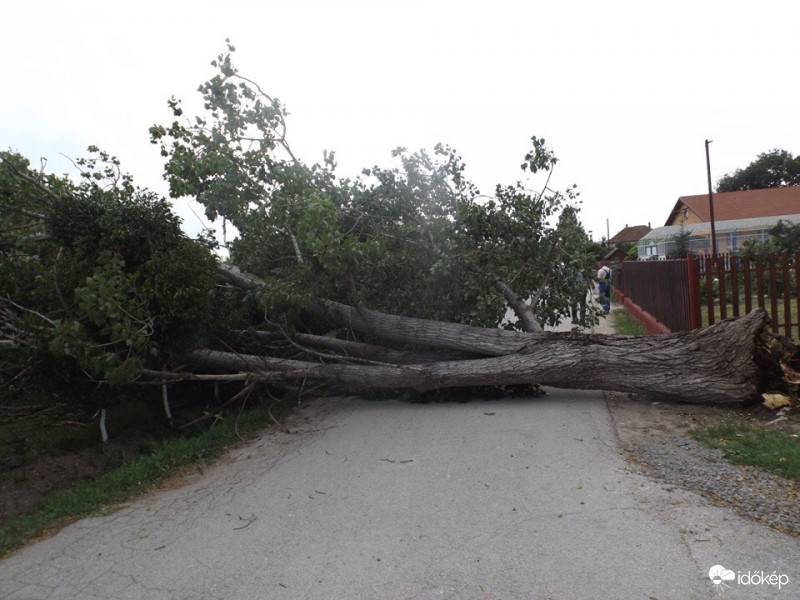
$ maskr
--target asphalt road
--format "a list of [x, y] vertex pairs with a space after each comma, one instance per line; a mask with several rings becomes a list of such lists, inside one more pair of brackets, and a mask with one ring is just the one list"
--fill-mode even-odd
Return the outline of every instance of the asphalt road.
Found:
[[[56, 599], [108, 600], [247, 599], [654, 599], [737, 598], [800, 598], [800, 542], [711, 505], [691, 493], [667, 488], [630, 471], [619, 447], [600, 393], [552, 390], [542, 398], [427, 404], [345, 398], [318, 401], [305, 407], [291, 433], [272, 431], [181, 486], [152, 493], [110, 514], [80, 520], [51, 538], [29, 546], [0, 563], [0, 598], [7, 600]], [[716, 585], [709, 577], [709, 568], [721, 564], [737, 578]], [[753, 583], [759, 571], [776, 583]]]

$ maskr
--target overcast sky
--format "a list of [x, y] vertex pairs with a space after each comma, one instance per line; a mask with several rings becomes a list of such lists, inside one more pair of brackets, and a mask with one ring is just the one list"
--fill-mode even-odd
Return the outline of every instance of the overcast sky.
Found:
[[[159, 150], [149, 143], [148, 126], [171, 121], [166, 102], [173, 94], [189, 105], [198, 100], [197, 86], [215, 73], [209, 63], [231, 38], [239, 70], [289, 107], [288, 138], [298, 156], [310, 164], [321, 160], [323, 150], [336, 150], [342, 174], [355, 175], [364, 167], [389, 163], [392, 148], [430, 149], [439, 141], [457, 148], [467, 164], [467, 175], [486, 193], [522, 177], [519, 167], [532, 135], [544, 138], [560, 160], [550, 185], [562, 189], [577, 183], [583, 202], [581, 219], [596, 239], [630, 224], [663, 225], [678, 196], [706, 193], [705, 139], [711, 139], [712, 180], [750, 163], [760, 153], [778, 147], [800, 155], [800, 93], [799, 60], [800, 4], [797, 0], [628, 2], [568, 1], [308, 0], [111, 2], [29, 0], [4, 3], [0, 16], [0, 146], [22, 152], [34, 163], [47, 156], [49, 168], [61, 173], [69, 166], [60, 156], [80, 157], [91, 143], [119, 157], [138, 184], [166, 193]], [[181, 201], [176, 207], [191, 231], [197, 220]]]

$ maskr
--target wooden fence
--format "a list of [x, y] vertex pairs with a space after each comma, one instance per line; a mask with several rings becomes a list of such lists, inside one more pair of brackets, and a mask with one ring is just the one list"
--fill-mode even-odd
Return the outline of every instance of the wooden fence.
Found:
[[764, 308], [770, 315], [774, 332], [800, 340], [800, 251], [792, 254], [757, 256], [753, 259], [731, 255], [723, 255], [715, 257], [688, 258], [690, 272], [696, 266], [697, 274], [695, 278], [699, 292], [700, 315], [702, 320], [701, 326], [709, 325], [725, 318], [742, 316], [749, 313], [754, 307]]
[[800, 251], [790, 254], [757, 256], [753, 259], [734, 255], [722, 255], [715, 257], [692, 257], [677, 260], [624, 262], [615, 274], [615, 285], [623, 294], [672, 331], [683, 331], [707, 326], [725, 318], [743, 316], [756, 307], [764, 308], [771, 317], [773, 331], [800, 341]]
[[646, 312], [653, 316], [671, 331], [681, 331], [695, 329], [689, 317], [691, 313], [689, 286], [689, 273], [685, 260], [666, 260], [662, 261], [635, 261], [621, 263], [622, 268], [614, 272], [614, 286]]

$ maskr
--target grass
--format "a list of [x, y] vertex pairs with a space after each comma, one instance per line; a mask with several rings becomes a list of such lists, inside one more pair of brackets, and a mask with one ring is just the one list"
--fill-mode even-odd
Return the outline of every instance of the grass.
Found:
[[155, 488], [167, 479], [187, 467], [219, 456], [224, 449], [239, 440], [239, 435], [245, 435], [263, 428], [273, 421], [266, 404], [259, 404], [245, 411], [238, 418], [234, 415], [218, 422], [212, 427], [194, 435], [167, 440], [155, 444], [151, 452], [111, 469], [97, 478], [80, 484], [68, 491], [57, 493], [47, 498], [35, 512], [15, 519], [0, 528], [0, 557], [21, 546], [31, 539], [64, 525], [77, 517], [113, 511], [109, 506]]
[[799, 435], [767, 430], [757, 425], [737, 421], [731, 418], [719, 424], [691, 430], [690, 435], [707, 446], [720, 449], [727, 460], [733, 463], [754, 466], [783, 477], [800, 481], [800, 440]]
[[646, 331], [639, 321], [632, 316], [623, 308], [613, 310], [614, 323], [614, 327], [619, 334], [624, 335], [632, 335], [636, 336], [643, 335], [647, 335]]

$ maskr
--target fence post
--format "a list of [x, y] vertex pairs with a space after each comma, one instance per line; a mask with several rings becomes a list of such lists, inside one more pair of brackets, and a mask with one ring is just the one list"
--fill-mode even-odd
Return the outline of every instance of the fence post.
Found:
[[745, 308], [745, 314], [749, 314], [752, 309], [752, 269], [753, 265], [750, 257], [744, 256], [742, 260], [742, 267], [744, 274], [744, 286]]
[[700, 279], [698, 259], [690, 253], [687, 257], [688, 294], [690, 325], [691, 329], [698, 329], [702, 327], [700, 292]]
[[720, 311], [720, 319], [724, 320], [728, 318], [727, 303], [727, 285], [726, 276], [727, 272], [726, 265], [726, 255], [719, 255], [716, 257], [717, 273], [718, 287]]
[[733, 317], [740, 317], [740, 302], [739, 277], [739, 258], [736, 254], [730, 253], [729, 263], [731, 286], [731, 298]]
[[704, 270], [706, 294], [706, 305], [708, 321], [709, 326], [715, 324], [715, 305], [713, 285], [714, 273], [716, 262], [712, 256], [708, 255], [704, 257]]
[[798, 328], [797, 331], [798, 336], [794, 339], [800, 340], [800, 249], [794, 253], [794, 269], [796, 289], [795, 290], [795, 300], [797, 311], [798, 322], [796, 323]]
[[783, 297], [784, 321], [784, 330], [785, 334], [788, 338], [792, 338], [792, 324], [791, 299], [790, 264], [790, 254], [787, 252], [781, 256], [781, 272], [783, 280], [783, 288], [782, 293]]
[[779, 322], [777, 282], [777, 274], [776, 255], [773, 253], [768, 256], [769, 287], [770, 307], [769, 312], [772, 324], [773, 331], [778, 331], [780, 323]]

